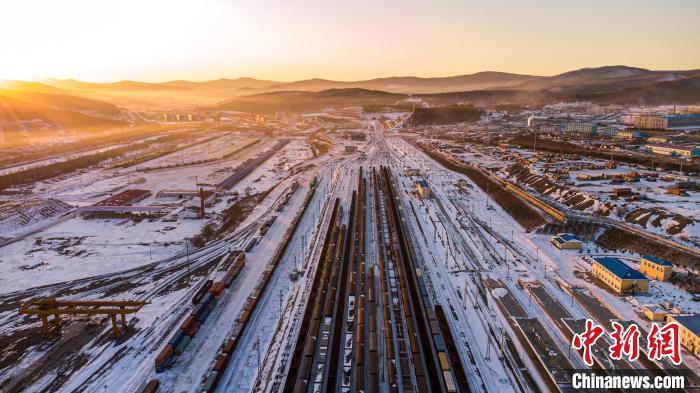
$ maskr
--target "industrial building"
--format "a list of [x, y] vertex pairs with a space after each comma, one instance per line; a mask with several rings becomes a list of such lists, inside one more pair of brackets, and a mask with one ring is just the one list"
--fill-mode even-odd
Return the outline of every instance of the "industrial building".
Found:
[[[200, 196], [200, 192], [197, 190], [161, 190], [156, 193], [156, 198], [161, 199], [175, 199], [179, 200], [186, 199], [191, 199], [196, 198]], [[211, 205], [215, 201], [216, 197], [216, 193], [211, 190], [202, 190], [202, 196], [204, 197], [204, 201], [206, 205]]]
[[552, 237], [551, 242], [553, 245], [559, 249], [582, 249], [583, 242], [574, 235], [570, 233], [561, 233]]
[[663, 155], [686, 157], [700, 157], [700, 149], [696, 146], [663, 145], [659, 144], [648, 144], [644, 147], [653, 153]]
[[645, 304], [642, 306], [642, 310], [646, 318], [647, 318], [651, 321], [664, 321], [667, 314], [667, 310], [663, 307], [659, 305], [655, 304]]
[[95, 206], [127, 206], [145, 199], [151, 196], [151, 192], [147, 190], [131, 189], [124, 191], [104, 200], [98, 202], [93, 205]]
[[687, 314], [685, 315], [668, 315], [668, 322], [677, 322], [680, 326], [680, 344], [698, 357], [700, 357], [700, 314]]
[[619, 130], [615, 135], [615, 137], [625, 139], [632, 139], [643, 138], [647, 136], [639, 130]]
[[671, 263], [667, 262], [648, 255], [643, 255], [640, 261], [640, 272], [649, 277], [662, 281], [666, 281], [671, 277], [673, 265]]
[[616, 258], [608, 257], [594, 257], [592, 265], [592, 275], [599, 279], [614, 291], [619, 294], [628, 293], [647, 293], [648, 279], [636, 270], [631, 268], [623, 262]]
[[167, 206], [154, 205], [144, 206], [88, 206], [78, 207], [77, 212], [83, 217], [88, 218], [134, 218], [139, 216], [148, 217], [159, 217], [165, 215], [167, 212]]
[[674, 115], [644, 115], [637, 118], [635, 125], [640, 128], [648, 129], [667, 130], [690, 129], [700, 129], [700, 114], [678, 114]]

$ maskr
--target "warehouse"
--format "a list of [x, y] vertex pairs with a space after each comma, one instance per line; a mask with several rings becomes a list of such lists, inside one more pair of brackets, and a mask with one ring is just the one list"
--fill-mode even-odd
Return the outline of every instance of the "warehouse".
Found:
[[667, 262], [648, 255], [643, 255], [640, 261], [640, 272], [649, 277], [662, 281], [666, 281], [671, 277], [673, 265], [671, 263]]
[[[179, 200], [186, 199], [191, 199], [196, 198], [200, 196], [200, 192], [197, 190], [161, 190], [156, 193], [156, 198], [161, 199], [175, 199]], [[210, 205], [213, 203], [216, 198], [216, 193], [211, 190], [203, 190], [202, 192], [204, 199], [205, 204]]]
[[668, 315], [668, 322], [677, 322], [680, 326], [680, 337], [681, 345], [698, 357], [700, 357], [700, 314], [692, 314], [688, 315]]
[[617, 258], [607, 257], [593, 257], [592, 274], [602, 281], [614, 291], [619, 294], [626, 293], [647, 293], [648, 279], [636, 270], [631, 268]]
[[151, 192], [147, 190], [129, 189], [115, 195], [111, 197], [101, 201], [94, 204], [94, 206], [125, 206], [133, 204], [141, 201], [151, 196]]
[[160, 206], [154, 205], [152, 206], [86, 206], [77, 208], [77, 212], [84, 218], [133, 218], [141, 216], [142, 217], [160, 217], [167, 214], [167, 206]]

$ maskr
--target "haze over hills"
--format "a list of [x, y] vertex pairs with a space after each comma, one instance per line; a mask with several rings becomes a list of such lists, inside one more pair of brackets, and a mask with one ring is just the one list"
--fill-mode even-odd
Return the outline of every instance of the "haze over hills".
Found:
[[107, 126], [127, 120], [122, 114], [127, 110], [164, 110], [202, 108], [270, 113], [280, 111], [314, 111], [343, 106], [412, 104], [404, 102], [411, 95], [435, 105], [469, 103], [479, 106], [488, 106], [501, 103], [525, 105], [536, 105], [571, 100], [585, 100], [602, 103], [635, 104], [700, 104], [700, 70], [668, 71], [657, 71], [625, 66], [607, 66], [580, 69], [553, 76], [536, 76], [497, 72], [482, 72], [460, 76], [424, 78], [411, 76], [379, 78], [361, 81], [335, 81], [318, 78], [291, 82], [260, 80], [246, 77], [196, 82], [182, 80], [158, 83], [127, 81], [107, 83], [94, 83], [75, 80], [44, 79], [40, 82], [26, 81], [0, 81], [0, 93], [3, 119], [26, 121], [39, 119], [65, 127]]
[[[518, 76], [513, 74], [483, 73], [460, 77], [435, 78], [446, 84], [455, 79], [484, 84], [502, 82], [488, 89], [465, 89], [459, 90], [445, 89], [446, 92], [415, 93], [409, 95], [434, 105], [446, 105], [465, 103], [486, 107], [498, 104], [537, 105], [576, 100], [602, 103], [659, 105], [666, 104], [700, 104], [700, 70], [682, 71], [656, 71], [620, 66], [578, 70], [551, 77]], [[292, 111], [313, 111], [337, 106], [344, 91], [348, 91], [342, 101], [349, 105], [358, 94], [354, 91], [335, 89], [332, 96], [326, 96], [324, 92], [298, 91], [294, 93], [294, 102], [288, 102], [290, 92], [275, 92], [237, 97], [222, 103], [216, 108], [221, 109], [261, 112]], [[384, 89], [373, 90], [365, 89], [363, 100], [373, 100], [368, 105], [399, 105], [410, 96], [406, 93], [394, 92], [388, 96]], [[418, 78], [400, 78], [406, 83], [416, 79], [425, 86], [428, 82]], [[366, 105], [360, 100], [355, 100], [356, 105]], [[394, 81], [398, 78], [384, 78]]]

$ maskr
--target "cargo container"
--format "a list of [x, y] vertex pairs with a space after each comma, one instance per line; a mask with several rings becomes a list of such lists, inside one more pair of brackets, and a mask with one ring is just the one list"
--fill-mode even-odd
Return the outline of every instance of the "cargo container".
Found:
[[169, 365], [173, 357], [174, 350], [172, 345], [168, 344], [163, 349], [155, 359], [155, 364], [156, 372], [159, 373], [163, 372]]
[[443, 374], [445, 382], [447, 392], [450, 393], [457, 392], [454, 380], [451, 372], [449, 371], [444, 371]]
[[195, 321], [190, 329], [190, 330], [185, 332], [187, 336], [188, 336], [191, 338], [195, 336], [199, 330], [201, 326], [201, 322], [197, 320], [195, 320]]
[[207, 292], [202, 298], [200, 302], [200, 303], [206, 305], [204, 306], [208, 306], [212, 299], [213, 299], [213, 295], [209, 292], [207, 290]]
[[438, 356], [440, 364], [442, 370], [445, 371], [449, 370], [449, 364], [446, 356], [444, 352], [438, 352]]
[[231, 276], [235, 278], [239, 273], [241, 269], [241, 267], [233, 266], [227, 272], [227, 276]]
[[224, 282], [214, 282], [210, 288], [209, 291], [212, 295], [216, 297], [220, 297], [223, 292], [225, 288], [225, 286]]
[[256, 244], [258, 240], [258, 238], [254, 237], [255, 238], [250, 239], [246, 245], [245, 248], [245, 252], [250, 252]]
[[187, 333], [191, 328], [192, 324], [197, 320], [191, 315], [189, 315], [182, 324], [181, 326], [181, 330], [187, 334]]
[[183, 331], [179, 329], [178, 329], [174, 335], [171, 338], [168, 343], [174, 347], [176, 347], [182, 338], [186, 336], [185, 335]]
[[233, 338], [238, 339], [241, 332], [243, 328], [243, 324], [237, 322], [233, 329], [231, 336]]
[[206, 308], [204, 304], [200, 303], [199, 303], [195, 305], [190, 314], [190, 316], [191, 316], [196, 319], [199, 320], [199, 317], [204, 309]]
[[208, 291], [210, 286], [213, 284], [213, 280], [207, 280], [198, 290], [192, 299], [192, 303], [195, 304], [199, 303], [202, 298], [207, 292]]
[[204, 323], [210, 314], [211, 313], [211, 309], [207, 307], [203, 307], [205, 308], [202, 308], [202, 312], [198, 315], [197, 319], [202, 323]]
[[441, 335], [436, 335], [434, 336], [435, 340], [435, 344], [437, 351], [442, 352], [446, 352], [446, 349], [444, 340]]
[[206, 392], [209, 393], [214, 391], [215, 389], [215, 383], [217, 382], [218, 378], [218, 373], [215, 371], [211, 371], [210, 373], [205, 380], [204, 384], [203, 385], [202, 392]]
[[142, 393], [155, 393], [157, 390], [160, 384], [159, 379], [153, 379], [146, 383], [145, 385], [141, 390]]
[[242, 268], [245, 264], [245, 254], [246, 253], [242, 252], [241, 253], [237, 259], [234, 264], [234, 267], [237, 267]]
[[246, 323], [249, 316], [250, 312], [249, 310], [244, 310], [240, 317], [238, 318], [238, 322], [242, 324], [244, 324]]
[[235, 278], [235, 276], [228, 275], [226, 278], [226, 280], [224, 282], [225, 287], [228, 288], [231, 286]]
[[189, 336], [185, 335], [183, 337], [178, 343], [175, 347], [174, 353], [178, 356], [182, 354], [185, 350], [189, 344], [191, 340]]
[[213, 369], [219, 373], [225, 368], [228, 362], [229, 358], [229, 357], [227, 353], [222, 353], [218, 355], [214, 364]]
[[227, 341], [222, 350], [223, 353], [231, 354], [235, 349], [237, 345], [237, 339], [232, 338]]

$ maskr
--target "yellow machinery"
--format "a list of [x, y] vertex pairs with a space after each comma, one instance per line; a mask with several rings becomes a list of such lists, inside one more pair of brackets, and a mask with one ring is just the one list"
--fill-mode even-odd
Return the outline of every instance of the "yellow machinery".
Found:
[[[19, 314], [28, 315], [37, 315], [41, 317], [42, 321], [42, 332], [46, 335], [53, 333], [60, 333], [60, 315], [107, 315], [111, 316], [113, 331], [116, 337], [127, 328], [126, 319], [126, 314], [130, 314], [135, 313], [142, 308], [145, 302], [137, 301], [61, 301], [54, 298], [36, 298], [25, 303], [20, 307]], [[121, 315], [121, 329], [117, 324], [117, 315]], [[50, 315], [53, 315], [53, 321], [49, 321]]]

